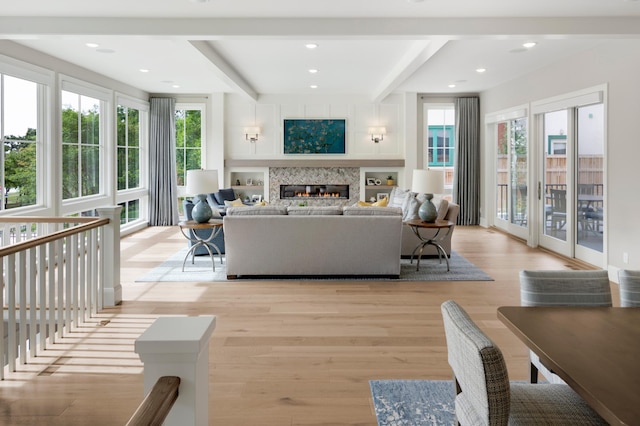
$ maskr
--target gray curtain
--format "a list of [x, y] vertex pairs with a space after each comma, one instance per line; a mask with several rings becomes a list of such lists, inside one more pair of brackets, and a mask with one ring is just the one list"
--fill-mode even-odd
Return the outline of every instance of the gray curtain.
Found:
[[456, 160], [455, 165], [456, 169], [453, 192], [453, 200], [461, 206], [457, 224], [464, 225], [479, 225], [480, 209], [480, 122], [479, 97], [468, 98], [457, 98], [455, 103], [456, 131]]
[[165, 226], [176, 225], [179, 219], [177, 201], [177, 187], [175, 145], [175, 99], [169, 98], [150, 98], [150, 137], [149, 160], [149, 225], [154, 226]]

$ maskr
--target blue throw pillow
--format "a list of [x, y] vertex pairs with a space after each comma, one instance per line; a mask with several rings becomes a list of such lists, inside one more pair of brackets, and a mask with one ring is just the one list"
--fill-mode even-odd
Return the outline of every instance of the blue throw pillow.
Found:
[[224, 201], [232, 201], [236, 199], [236, 197], [232, 188], [229, 188], [225, 189], [221, 189], [216, 193], [214, 195], [215, 201], [220, 205], [225, 205]]

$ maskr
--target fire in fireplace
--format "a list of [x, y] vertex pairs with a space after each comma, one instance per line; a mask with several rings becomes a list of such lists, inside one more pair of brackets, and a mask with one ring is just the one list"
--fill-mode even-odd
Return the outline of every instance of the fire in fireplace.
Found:
[[335, 198], [340, 199], [349, 198], [349, 185], [315, 184], [317, 185], [280, 185], [280, 199], [313, 198]]

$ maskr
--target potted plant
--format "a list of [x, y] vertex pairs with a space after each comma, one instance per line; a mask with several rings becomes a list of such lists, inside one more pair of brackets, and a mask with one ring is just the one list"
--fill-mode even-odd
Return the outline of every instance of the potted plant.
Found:
[[387, 185], [389, 186], [393, 186], [395, 183], [394, 179], [392, 175], [388, 175], [390, 176], [387, 176]]

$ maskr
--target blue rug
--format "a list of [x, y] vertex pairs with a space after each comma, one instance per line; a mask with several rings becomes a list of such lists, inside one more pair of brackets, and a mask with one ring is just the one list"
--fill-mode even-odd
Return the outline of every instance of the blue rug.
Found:
[[400, 380], [371, 380], [370, 385], [378, 426], [391, 426], [456, 425], [454, 410], [454, 386], [452, 381]]
[[[416, 260], [411, 264], [409, 259], [401, 259], [401, 273], [399, 279], [360, 277], [352, 277], [342, 278], [348, 280], [410, 281], [492, 281], [493, 279], [458, 253], [452, 252], [450, 260], [450, 271], [447, 271], [446, 263], [443, 259], [441, 264], [437, 258], [422, 259], [420, 265], [420, 271], [416, 271]], [[184, 272], [182, 272], [182, 265], [188, 248], [184, 248], [163, 263], [137, 278], [135, 282], [197, 282], [226, 281], [226, 262], [221, 264], [219, 257], [215, 255], [215, 271], [213, 271], [210, 256], [196, 256], [195, 264], [191, 264], [191, 257], [186, 263]], [[306, 279], [323, 279], [336, 280], [341, 278], [330, 277], [306, 277]], [[281, 280], [286, 278], [281, 277], [261, 278]], [[300, 279], [298, 276], [293, 279]]]

